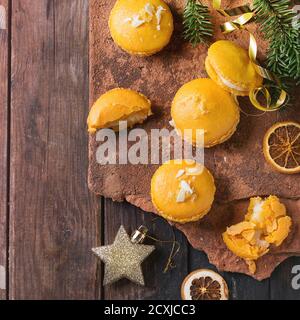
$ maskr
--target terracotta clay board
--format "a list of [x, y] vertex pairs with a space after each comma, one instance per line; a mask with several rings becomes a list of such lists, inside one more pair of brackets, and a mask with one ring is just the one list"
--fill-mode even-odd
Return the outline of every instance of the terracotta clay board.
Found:
[[[228, 142], [205, 151], [205, 164], [214, 175], [217, 187], [216, 201], [212, 212], [203, 220], [197, 223], [178, 226], [185, 234], [194, 247], [207, 253], [211, 261], [221, 270], [234, 271], [247, 273], [246, 263], [231, 254], [225, 247], [222, 241], [221, 234], [232, 221], [241, 221], [244, 216], [249, 196], [276, 194], [286, 202], [294, 221], [293, 231], [283, 246], [259, 260], [256, 278], [261, 279], [268, 277], [276, 266], [288, 256], [300, 253], [299, 232], [299, 217], [300, 175], [289, 176], [274, 172], [265, 161], [262, 152], [262, 140], [265, 132], [275, 121], [292, 120], [300, 121], [300, 102], [296, 98], [292, 105], [281, 111], [254, 117], [241, 112], [241, 120], [236, 133]], [[154, 114], [141, 127], [149, 133], [152, 128], [169, 128], [171, 102], [180, 85], [199, 77], [207, 77], [204, 67], [204, 62], [208, 49], [204, 45], [193, 48], [182, 40], [182, 28], [181, 17], [185, 1], [166, 1], [170, 6], [175, 19], [175, 31], [171, 42], [167, 48], [155, 56], [144, 58], [130, 56], [115, 45], [110, 36], [108, 26], [108, 15], [115, 1], [93, 0], [91, 6], [90, 29], [90, 97], [92, 102], [107, 90], [117, 87], [123, 87], [135, 89], [146, 95], [152, 101]], [[126, 200], [148, 212], [155, 212], [150, 199], [150, 180], [158, 165], [99, 165], [96, 160], [96, 151], [99, 145], [93, 134], [89, 143], [89, 168], [88, 179], [90, 189], [97, 194], [119, 201]], [[247, 49], [249, 38], [247, 31], [237, 31], [225, 37], [219, 30], [218, 26], [224, 19], [218, 14], [212, 11], [215, 27], [215, 39], [230, 39]], [[252, 31], [258, 41], [260, 61], [264, 59], [267, 44], [254, 23], [247, 27]], [[240, 100], [241, 109], [248, 113], [254, 112], [246, 97]], [[248, 1], [235, 1], [234, 6], [244, 4]], [[230, 7], [231, 1], [223, 1], [224, 7]]]

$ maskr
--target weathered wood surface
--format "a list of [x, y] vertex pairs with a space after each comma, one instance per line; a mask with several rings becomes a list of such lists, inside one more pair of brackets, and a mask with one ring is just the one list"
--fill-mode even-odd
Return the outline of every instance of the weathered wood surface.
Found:
[[8, 26], [9, 18], [9, 13], [8, 0], [0, 0], [0, 175], [1, 179], [0, 186], [0, 300], [6, 299], [6, 281], [7, 259], [7, 202], [8, 164], [7, 158], [8, 148], [8, 141], [7, 137], [8, 131], [9, 98], [8, 94], [9, 52], [9, 30]]
[[10, 243], [9, 298], [14, 299], [93, 299], [98, 297], [96, 261], [90, 250], [97, 244], [97, 218], [98, 214], [96, 200], [88, 191], [86, 184], [87, 160], [87, 137], [85, 123], [88, 111], [88, 0], [66, 0], [62, 1], [48, 0], [13, 0], [12, 5], [12, 34], [11, 129], [10, 228]]

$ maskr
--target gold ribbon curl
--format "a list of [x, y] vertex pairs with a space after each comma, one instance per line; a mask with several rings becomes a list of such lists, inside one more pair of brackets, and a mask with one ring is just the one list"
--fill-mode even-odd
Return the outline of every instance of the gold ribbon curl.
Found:
[[[265, 79], [272, 81], [275, 85], [264, 85], [260, 87], [252, 89], [249, 94], [249, 98], [253, 106], [259, 110], [264, 111], [274, 111], [278, 110], [283, 107], [288, 97], [288, 95], [286, 91], [282, 89], [280, 81], [273, 73], [266, 69], [260, 66], [257, 60], [257, 55], [258, 49], [257, 42], [253, 34], [249, 30], [245, 30], [249, 33], [250, 38], [249, 47], [249, 57], [254, 66], [257, 73]], [[225, 17], [232, 17], [241, 14], [238, 18], [232, 21], [225, 22], [221, 27], [221, 29], [224, 34], [234, 32], [232, 31], [238, 30], [245, 29], [245, 25], [251, 21], [255, 15], [255, 14], [250, 7], [246, 5], [227, 10], [221, 9], [221, 0], [213, 0], [213, 6], [215, 10]], [[276, 102], [272, 102], [272, 98], [268, 88], [273, 88], [280, 90], [280, 95]], [[266, 104], [262, 105], [258, 100], [259, 93], [265, 98]]]

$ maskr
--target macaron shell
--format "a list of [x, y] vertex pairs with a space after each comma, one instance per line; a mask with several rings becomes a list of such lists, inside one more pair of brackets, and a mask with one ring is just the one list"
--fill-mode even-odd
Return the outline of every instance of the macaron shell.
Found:
[[[194, 167], [195, 165], [188, 164], [183, 161], [182, 163], [177, 163], [173, 160], [170, 161], [164, 164], [156, 171], [152, 178], [151, 185], [151, 195], [153, 204], [161, 216], [167, 219], [175, 222], [184, 223], [198, 220], [208, 213], [214, 200], [214, 195], [216, 190], [213, 177], [205, 167], [200, 175], [188, 176], [185, 175], [179, 178], [175, 178], [178, 172], [183, 169]], [[180, 181], [182, 179], [188, 182], [194, 190], [195, 198], [189, 198], [184, 202], [179, 203], [176, 201], [180, 186]]]
[[285, 216], [278, 219], [278, 226], [277, 230], [276, 230], [268, 236], [266, 237], [266, 241], [267, 241], [276, 245], [276, 246], [280, 246], [285, 239], [286, 239], [289, 234], [292, 223], [292, 221], [290, 217], [289, 216]]
[[237, 90], [224, 84], [224, 83], [221, 79], [216, 73], [212, 66], [210, 64], [208, 56], [205, 61], [205, 68], [207, 73], [209, 77], [223, 89], [226, 91], [231, 93], [237, 96], [247, 96], [249, 95], [249, 91], [248, 90], [244, 91]]
[[238, 105], [232, 96], [226, 91], [221, 88], [211, 79], [196, 79], [182, 86], [176, 94], [172, 104], [171, 113], [174, 124], [180, 135], [187, 129], [192, 129], [192, 143], [196, 144], [197, 136], [196, 138], [197, 130], [204, 129], [204, 147], [210, 147], [223, 142], [230, 138], [235, 131], [240, 119], [240, 113]]
[[[160, 51], [169, 43], [174, 29], [172, 13], [166, 3], [161, 0], [118, 0], [111, 12], [109, 20], [109, 26], [112, 37], [116, 44], [121, 47], [125, 51], [134, 55], [147, 56], [152, 55]], [[154, 14], [152, 20], [134, 28], [128, 20], [129, 19], [143, 11], [145, 7], [149, 3], [153, 5], [156, 9], [160, 6], [166, 9], [161, 13], [160, 29], [157, 28], [157, 20]]]
[[256, 260], [260, 257], [257, 251], [253, 250], [253, 247], [244, 239], [235, 239], [231, 237], [225, 232], [224, 232], [222, 236], [225, 243], [229, 250], [239, 257], [243, 258], [244, 259]]
[[[251, 89], [258, 87], [263, 83], [263, 79], [256, 71], [253, 64], [250, 60], [248, 52], [244, 49], [231, 41], [224, 40], [220, 40], [211, 45], [208, 51], [208, 55], [206, 65], [207, 71], [213, 80], [216, 81], [216, 75], [218, 79], [217, 84], [223, 83], [222, 87], [224, 87], [224, 82], [227, 81], [233, 85], [242, 88], [242, 92], [237, 91], [238, 95], [243, 95], [244, 90], [248, 95]], [[229, 88], [225, 83], [225, 86], [229, 92], [236, 91], [232, 88]]]
[[151, 102], [143, 95], [135, 91], [130, 89], [117, 88], [109, 91], [104, 94], [96, 101], [92, 107], [88, 117], [88, 123], [89, 131], [93, 133], [97, 129], [105, 128], [109, 123], [114, 122], [120, 120], [124, 120], [131, 115], [138, 112], [143, 112], [146, 116], [151, 114]]

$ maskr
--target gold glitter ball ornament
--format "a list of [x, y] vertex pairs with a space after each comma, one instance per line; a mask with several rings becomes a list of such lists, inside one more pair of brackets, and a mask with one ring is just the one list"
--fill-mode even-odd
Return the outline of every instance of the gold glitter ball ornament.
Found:
[[121, 226], [112, 245], [104, 246], [91, 249], [105, 264], [105, 271], [103, 285], [108, 285], [121, 279], [126, 278], [131, 281], [141, 285], [145, 285], [144, 278], [141, 266], [142, 262], [155, 250], [155, 246], [139, 244], [135, 243], [131, 240], [123, 226]]

